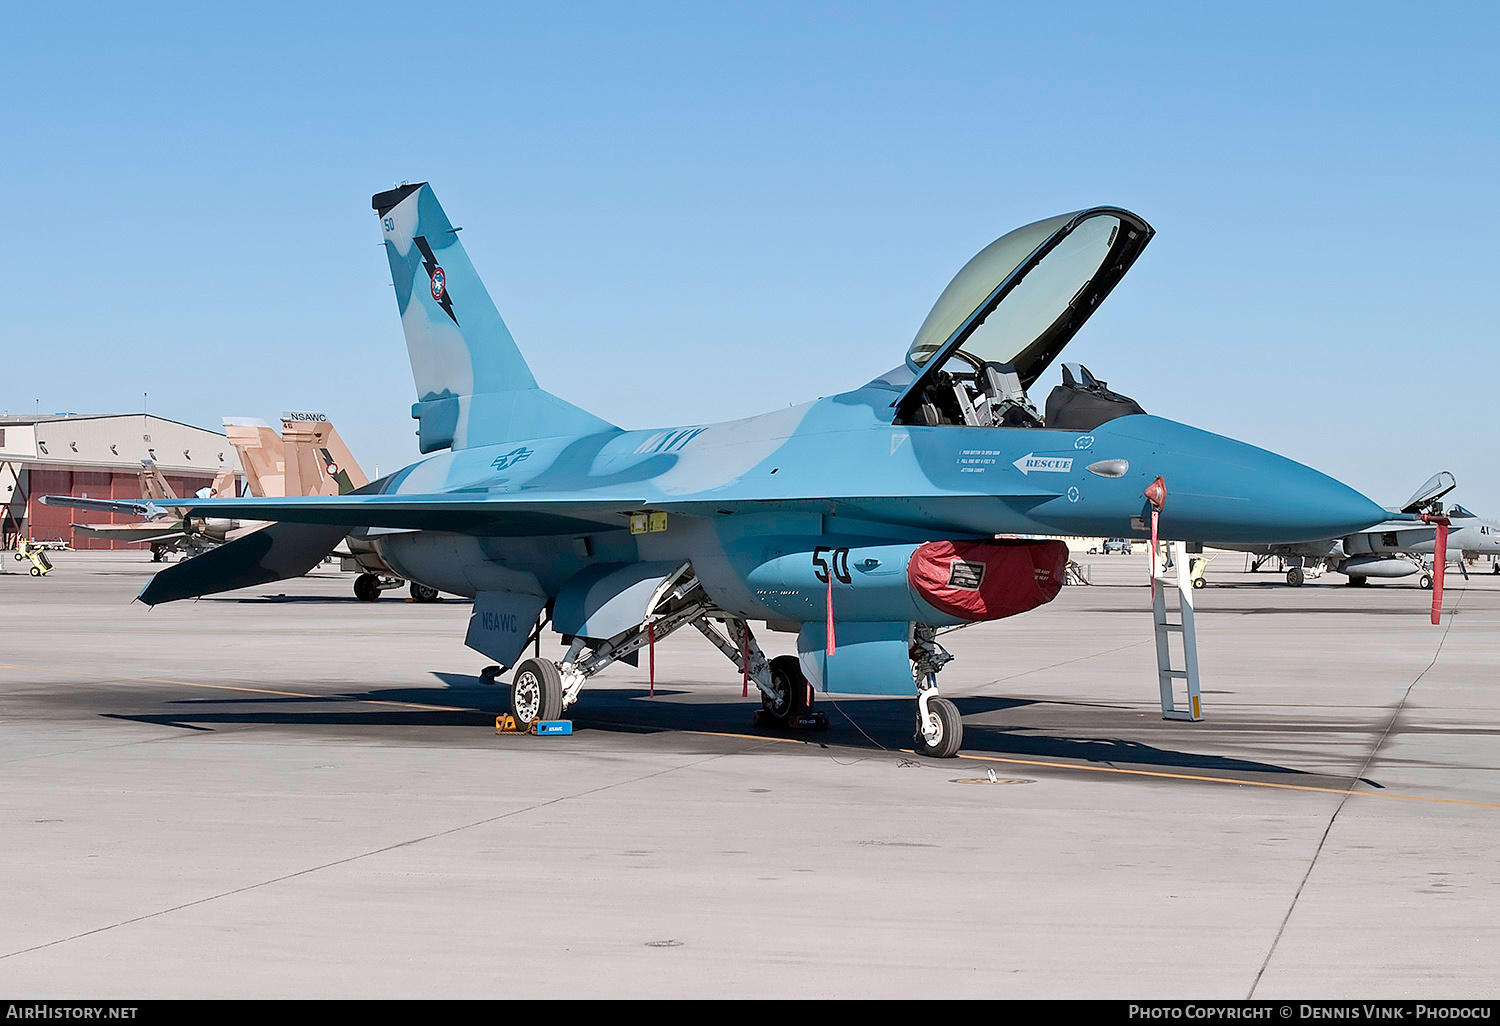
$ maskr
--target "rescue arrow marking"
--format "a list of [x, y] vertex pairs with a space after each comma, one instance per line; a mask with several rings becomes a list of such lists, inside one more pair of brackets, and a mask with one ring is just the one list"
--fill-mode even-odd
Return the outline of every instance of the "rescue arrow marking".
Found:
[[1039, 457], [1029, 453], [1016, 461], [1012, 464], [1026, 476], [1032, 471], [1045, 472], [1070, 472], [1073, 461], [1072, 458]]

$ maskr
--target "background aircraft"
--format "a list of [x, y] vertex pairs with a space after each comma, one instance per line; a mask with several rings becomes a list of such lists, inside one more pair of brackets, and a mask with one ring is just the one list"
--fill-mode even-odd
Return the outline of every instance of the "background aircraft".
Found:
[[[1457, 565], [1467, 579], [1468, 572], [1466, 563], [1484, 555], [1492, 557], [1492, 574], [1500, 574], [1500, 561], [1493, 561], [1500, 556], [1500, 522], [1481, 518], [1460, 505], [1452, 504], [1445, 512], [1451, 522], [1447, 543], [1447, 561]], [[1410, 551], [1415, 554], [1433, 556], [1434, 540], [1424, 540], [1416, 544]]]
[[[521, 722], [555, 718], [577, 699], [589, 676], [690, 624], [715, 644], [759, 690], [764, 717], [782, 722], [802, 716], [814, 691], [915, 697], [918, 751], [946, 757], [959, 749], [963, 725], [954, 704], [938, 696], [937, 675], [951, 657], [937, 641], [938, 629], [1007, 617], [1051, 600], [1061, 588], [1068, 549], [1061, 541], [994, 538], [998, 533], [1203, 538], [1270, 544], [1346, 535], [1388, 518], [1385, 510], [1336, 480], [1264, 450], [1154, 416], [1092, 378], [1072, 375], [1051, 391], [1041, 415], [1027, 393], [1144, 250], [1154, 229], [1122, 208], [1099, 207], [1046, 219], [1003, 235], [968, 263], [941, 294], [900, 365], [851, 391], [744, 420], [655, 430], [622, 430], [539, 387], [429, 186], [414, 183], [374, 196], [416, 385], [419, 448], [435, 455], [347, 495], [198, 503], [197, 510], [279, 520], [260, 534], [159, 573], [138, 597], [150, 605], [305, 573], [355, 527], [382, 530], [371, 538], [384, 561], [411, 580], [475, 598], [466, 643], [502, 666], [516, 664], [510, 705]], [[797, 654], [765, 658], [749, 621], [797, 633]], [[569, 646], [561, 661], [521, 656], [548, 622]], [[704, 384], [733, 385], [733, 363], [754, 353], [715, 353]]]
[[[87, 535], [150, 546], [153, 561], [161, 562], [169, 551], [183, 551], [190, 555], [199, 553], [226, 540], [239, 525], [234, 521], [188, 517], [177, 503], [179, 498], [153, 461], [143, 460], [139, 476], [143, 501], [90, 499], [86, 497], [45, 496], [42, 503], [127, 515], [141, 515], [147, 519], [129, 524], [72, 524], [73, 529]], [[237, 476], [233, 467], [222, 465], [207, 491], [212, 498], [234, 498], [237, 493]]]
[[[224, 418], [225, 434], [240, 456], [251, 496], [282, 497], [289, 495], [335, 495], [369, 483], [327, 416], [316, 413], [286, 412], [282, 422], [285, 439], [264, 421], [251, 418]], [[264, 527], [267, 522], [205, 517], [185, 518], [175, 504], [180, 500], [154, 463], [144, 460], [140, 474], [142, 502], [49, 496], [42, 499], [44, 503], [146, 517], [141, 523], [118, 525], [73, 525], [84, 533], [150, 544], [154, 562], [162, 560], [168, 550], [181, 549], [191, 556]], [[366, 600], [378, 599], [380, 590], [406, 583], [384, 566], [368, 541], [352, 539], [349, 547], [337, 554], [356, 561], [362, 572], [355, 582], [355, 595]], [[210, 490], [213, 498], [233, 498], [237, 493], [237, 479], [232, 467], [222, 467]], [[424, 586], [413, 585], [412, 597], [429, 601], [437, 596]]]
[[[341, 495], [365, 487], [369, 480], [325, 414], [289, 411], [282, 416], [286, 487], [289, 495]], [[366, 530], [351, 531], [334, 553], [343, 560], [344, 569], [358, 569], [359, 575], [354, 582], [354, 594], [363, 601], [377, 601], [383, 591], [408, 583], [382, 560]], [[415, 601], [434, 602], [439, 596], [437, 589], [411, 580], [408, 592]]]
[[[1413, 553], [1432, 553], [1436, 542], [1436, 527], [1411, 521], [1411, 515], [1418, 512], [1443, 513], [1441, 499], [1456, 486], [1453, 476], [1445, 471], [1433, 476], [1416, 491], [1403, 507], [1388, 512], [1399, 517], [1345, 536], [1298, 543], [1270, 545], [1238, 545], [1231, 543], [1207, 543], [1214, 547], [1251, 552], [1261, 557], [1252, 562], [1251, 571], [1258, 570], [1269, 558], [1278, 558], [1287, 563], [1286, 580], [1289, 585], [1298, 586], [1329, 571], [1348, 575], [1348, 585], [1363, 586], [1372, 578], [1398, 578], [1420, 573], [1419, 586], [1424, 589], [1432, 588], [1433, 574]], [[1457, 524], [1449, 533], [1447, 547], [1450, 554], [1455, 550]]]
[[226, 436], [237, 451], [245, 475], [248, 494], [258, 497], [283, 497], [287, 494], [285, 485], [286, 467], [285, 447], [281, 437], [267, 422], [252, 418], [224, 418], [223, 423]]

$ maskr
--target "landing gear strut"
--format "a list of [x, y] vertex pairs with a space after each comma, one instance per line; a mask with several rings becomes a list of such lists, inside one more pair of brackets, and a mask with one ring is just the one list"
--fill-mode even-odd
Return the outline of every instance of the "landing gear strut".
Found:
[[915, 625], [912, 645], [913, 671], [918, 691], [916, 732], [913, 740], [916, 753], [935, 758], [950, 758], [957, 754], [962, 745], [963, 733], [962, 717], [954, 703], [938, 696], [937, 674], [953, 657], [935, 642], [936, 631], [931, 626]]
[[372, 602], [379, 600], [381, 591], [400, 586], [401, 580], [397, 578], [390, 578], [369, 572], [363, 572], [356, 578], [353, 588], [356, 598], [361, 601]]
[[[605, 641], [573, 637], [569, 649], [559, 662], [531, 657], [518, 664], [512, 689], [512, 713], [520, 723], [559, 717], [577, 701], [586, 680], [618, 660], [629, 657], [690, 624], [731, 660], [761, 694], [762, 707], [757, 714], [775, 725], [826, 728], [826, 716], [809, 710], [809, 688], [798, 658], [790, 655], [767, 660], [745, 620], [714, 607], [687, 562], [664, 579], [646, 605], [647, 615], [642, 622]], [[480, 679], [491, 682], [498, 675], [499, 667], [486, 667]]]

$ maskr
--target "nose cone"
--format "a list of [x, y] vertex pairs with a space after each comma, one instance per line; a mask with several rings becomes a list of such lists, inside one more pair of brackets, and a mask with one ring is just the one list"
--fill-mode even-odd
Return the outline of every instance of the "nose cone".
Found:
[[1140, 493], [1158, 474], [1165, 480], [1166, 496], [1160, 519], [1161, 537], [1206, 542], [1278, 544], [1343, 537], [1390, 518], [1390, 514], [1370, 499], [1338, 481], [1307, 466], [1247, 444], [1153, 416], [1131, 416], [1104, 423], [1095, 430], [1093, 451], [1102, 457], [1118, 452], [1129, 461], [1130, 471], [1117, 483], [1130, 486], [1134, 494], [1120, 499], [1136, 504], [1132, 515], [1149, 517], [1149, 506]]

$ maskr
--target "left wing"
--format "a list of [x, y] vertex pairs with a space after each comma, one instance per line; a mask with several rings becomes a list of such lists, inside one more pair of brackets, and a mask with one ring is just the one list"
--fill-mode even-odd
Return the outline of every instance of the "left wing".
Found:
[[582, 494], [513, 495], [415, 494], [355, 494], [286, 498], [245, 498], [230, 500], [185, 500], [180, 508], [199, 516], [238, 518], [296, 524], [466, 532], [513, 536], [560, 534], [574, 531], [625, 527], [631, 513], [646, 509], [686, 511], [711, 504], [647, 502], [644, 498], [604, 498]]
[[40, 503], [47, 505], [146, 517], [162, 514], [165, 508], [147, 500], [111, 500], [59, 495], [40, 496]]
[[[902, 496], [827, 496], [731, 497], [727, 496], [672, 498], [626, 493], [521, 491], [504, 493], [470, 492], [383, 494], [373, 491], [383, 480], [356, 492], [335, 496], [217, 500], [183, 500], [172, 507], [196, 516], [240, 518], [298, 524], [438, 531], [503, 536], [539, 536], [624, 528], [632, 515], [649, 511], [704, 517], [763, 512], [812, 512], [875, 516], [888, 523], [919, 525], [931, 522], [926, 514], [947, 498], [960, 502], [987, 501], [975, 496], [932, 497], [919, 502]], [[1056, 492], [1031, 493], [996, 496], [1015, 505], [1056, 497]]]

